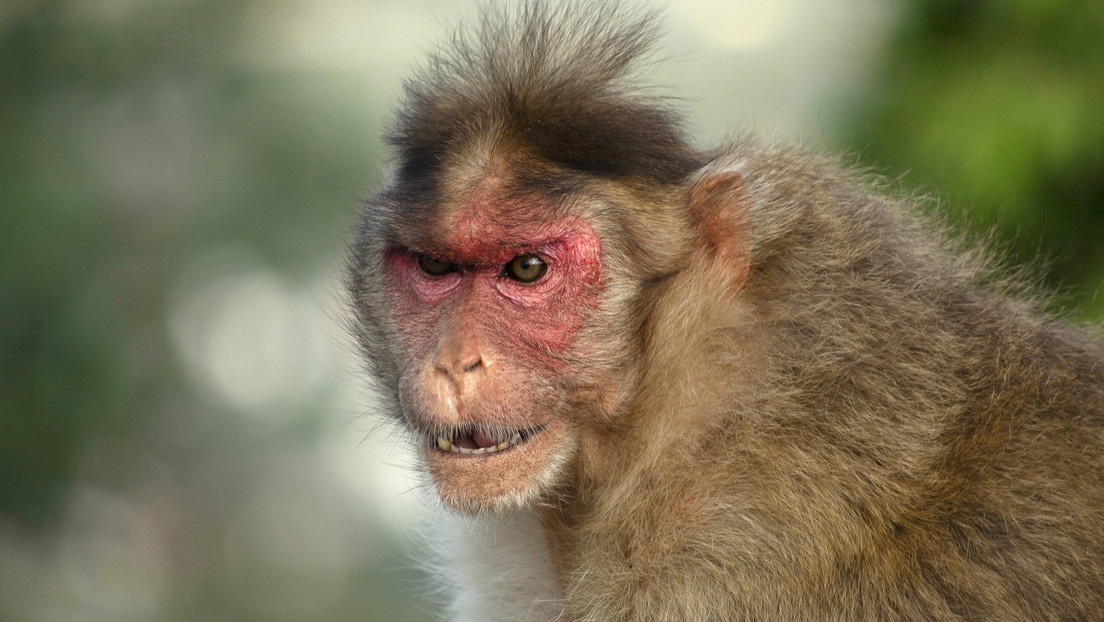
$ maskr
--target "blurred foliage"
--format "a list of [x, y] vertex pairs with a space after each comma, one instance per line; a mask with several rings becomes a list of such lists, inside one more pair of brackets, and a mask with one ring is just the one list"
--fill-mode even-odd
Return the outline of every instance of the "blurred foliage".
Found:
[[327, 85], [314, 88], [298, 76], [270, 75], [236, 66], [231, 53], [243, 3], [209, 1], [184, 3], [141, 3], [120, 22], [82, 13], [77, 2], [40, 2], [0, 24], [0, 237], [2, 401], [6, 412], [20, 416], [20, 425], [0, 437], [0, 511], [37, 522], [53, 514], [56, 496], [42, 492], [63, 490], [75, 460], [91, 437], [127, 433], [151, 415], [150, 407], [185, 387], [165, 343], [165, 292], [187, 262], [212, 247], [248, 245], [277, 266], [303, 271], [333, 253], [355, 189], [368, 184], [364, 163], [373, 159], [374, 138], [362, 120], [344, 125], [358, 114], [319, 96]]
[[[366, 96], [361, 77], [244, 62], [240, 53], [250, 16], [284, 4], [239, 0], [37, 0], [0, 5], [0, 447], [0, 619], [410, 620], [431, 618], [434, 610], [409, 596], [425, 575], [408, 564], [392, 520], [358, 506], [320, 465], [334, 452], [325, 439], [359, 413], [339, 399], [338, 372], [319, 368], [302, 299], [316, 312], [317, 282], [339, 270], [342, 241], [359, 193], [370, 187], [378, 164], [379, 105], [395, 95]], [[1051, 282], [1066, 288], [1086, 319], [1104, 315], [1104, 118], [1104, 3], [1030, 0], [920, 0], [910, 3], [892, 49], [870, 91], [856, 93], [845, 122], [830, 131], [874, 168], [941, 193], [942, 207], [974, 229], [995, 228], [1022, 260], [1041, 252], [1052, 263]], [[344, 443], [356, 444], [359, 429], [344, 428]]]
[[905, 172], [905, 185], [935, 190], [951, 217], [981, 233], [994, 228], [1019, 263], [1042, 261], [1048, 270], [1048, 284], [1063, 291], [1074, 314], [1088, 320], [1104, 317], [1104, 296], [1100, 295], [1104, 261], [1104, 3], [1075, 0], [926, 0], [908, 3], [900, 31], [872, 92], [857, 94], [850, 122], [835, 130], [841, 142], [858, 148], [867, 164], [890, 174]]
[[[173, 343], [171, 319], [197, 293], [184, 287], [196, 265], [206, 265], [207, 277], [253, 268], [260, 275], [278, 275], [276, 292], [315, 291], [315, 281], [337, 272], [344, 233], [361, 192], [373, 183], [378, 111], [368, 111], [346, 77], [265, 68], [238, 61], [244, 18], [263, 4], [236, 1], [90, 2], [20, 2], [0, 7], [0, 433], [0, 619], [318, 620], [423, 619], [428, 611], [405, 595], [422, 574], [397, 561], [407, 556], [382, 518], [357, 512], [325, 485], [296, 480], [316, 465], [310, 449], [341, 423], [317, 414], [335, 410], [336, 377], [285, 399], [260, 400], [252, 411], [203, 389]], [[257, 483], [276, 479], [272, 522], [265, 540], [264, 524], [240, 526], [255, 505]], [[309, 558], [297, 542], [326, 544], [329, 557]], [[350, 446], [362, 436], [346, 426]], [[343, 539], [329, 536], [351, 531], [362, 535]], [[211, 255], [232, 258], [212, 267]], [[319, 606], [307, 613], [295, 609], [304, 603]]]

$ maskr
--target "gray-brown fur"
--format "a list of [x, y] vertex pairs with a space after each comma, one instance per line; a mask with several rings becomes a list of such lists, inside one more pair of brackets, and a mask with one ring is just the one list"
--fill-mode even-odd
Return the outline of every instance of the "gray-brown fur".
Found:
[[[394, 390], [401, 356], [382, 283], [381, 254], [398, 228], [418, 228], [450, 208], [435, 181], [472, 143], [491, 140], [522, 178], [556, 196], [593, 196], [609, 274], [604, 303], [589, 323], [573, 386], [587, 387], [587, 373], [614, 380], [616, 408], [591, 408], [582, 396], [576, 411], [561, 414], [599, 449], [576, 452], [556, 484], [542, 491], [538, 503], [560, 579], [565, 620], [1104, 620], [1104, 344], [1096, 332], [1051, 316], [1034, 295], [919, 215], [916, 199], [893, 197], [879, 183], [827, 159], [745, 138], [709, 152], [688, 148], [670, 111], [630, 88], [632, 61], [647, 50], [654, 24], [612, 11], [528, 4], [511, 20], [492, 10], [476, 40], [462, 39], [407, 88], [407, 100], [391, 139], [398, 151], [397, 178], [369, 203], [357, 234], [349, 278], [358, 338], [396, 416], [402, 417]], [[725, 171], [737, 171], [747, 192], [732, 200], [750, 224], [750, 272], [736, 296], [726, 296], [686, 202], [690, 188]], [[530, 132], [550, 109], [554, 130]]]

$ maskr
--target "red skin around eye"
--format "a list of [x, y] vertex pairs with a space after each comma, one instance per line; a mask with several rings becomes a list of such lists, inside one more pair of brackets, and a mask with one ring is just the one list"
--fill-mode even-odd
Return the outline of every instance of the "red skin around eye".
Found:
[[[466, 330], [466, 338], [489, 342], [487, 346], [538, 367], [559, 367], [557, 355], [568, 354], [588, 311], [596, 307], [601, 286], [601, 244], [588, 225], [573, 217], [547, 223], [504, 224], [472, 215], [460, 220], [449, 235], [424, 252], [433, 258], [457, 264], [458, 270], [439, 276], [427, 275], [417, 264], [418, 250], [392, 248], [386, 257], [391, 271], [390, 291], [396, 313], [396, 320], [406, 349], [425, 355], [430, 354], [436, 342], [448, 331]], [[504, 266], [516, 256], [533, 253], [549, 266], [542, 278], [525, 284], [502, 274]]]

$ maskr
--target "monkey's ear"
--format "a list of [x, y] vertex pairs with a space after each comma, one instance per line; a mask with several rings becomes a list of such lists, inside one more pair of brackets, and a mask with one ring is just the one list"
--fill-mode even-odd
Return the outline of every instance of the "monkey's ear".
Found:
[[717, 173], [696, 182], [690, 186], [687, 197], [690, 211], [699, 235], [701, 247], [704, 257], [725, 279], [726, 291], [729, 296], [735, 296], [745, 285], [750, 268], [751, 240], [750, 220], [748, 214], [749, 194], [740, 173], [729, 170]]

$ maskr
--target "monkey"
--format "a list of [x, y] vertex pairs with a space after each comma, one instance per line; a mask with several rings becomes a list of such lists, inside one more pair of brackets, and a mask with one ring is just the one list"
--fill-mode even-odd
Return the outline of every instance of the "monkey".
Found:
[[707, 149], [692, 145], [674, 103], [651, 92], [641, 78], [661, 29], [658, 15], [613, 3], [529, 2], [485, 9], [475, 27], [458, 29], [408, 83], [386, 140], [395, 153], [391, 177], [365, 203], [353, 234], [346, 275], [353, 334], [389, 419], [406, 430], [446, 520], [464, 524], [432, 547], [452, 566], [454, 618], [475, 620], [1104, 620], [1104, 344], [1097, 329], [1068, 321], [1049, 310], [1045, 295], [998, 264], [984, 244], [964, 240], [925, 212], [923, 201], [835, 157], [744, 135]]

